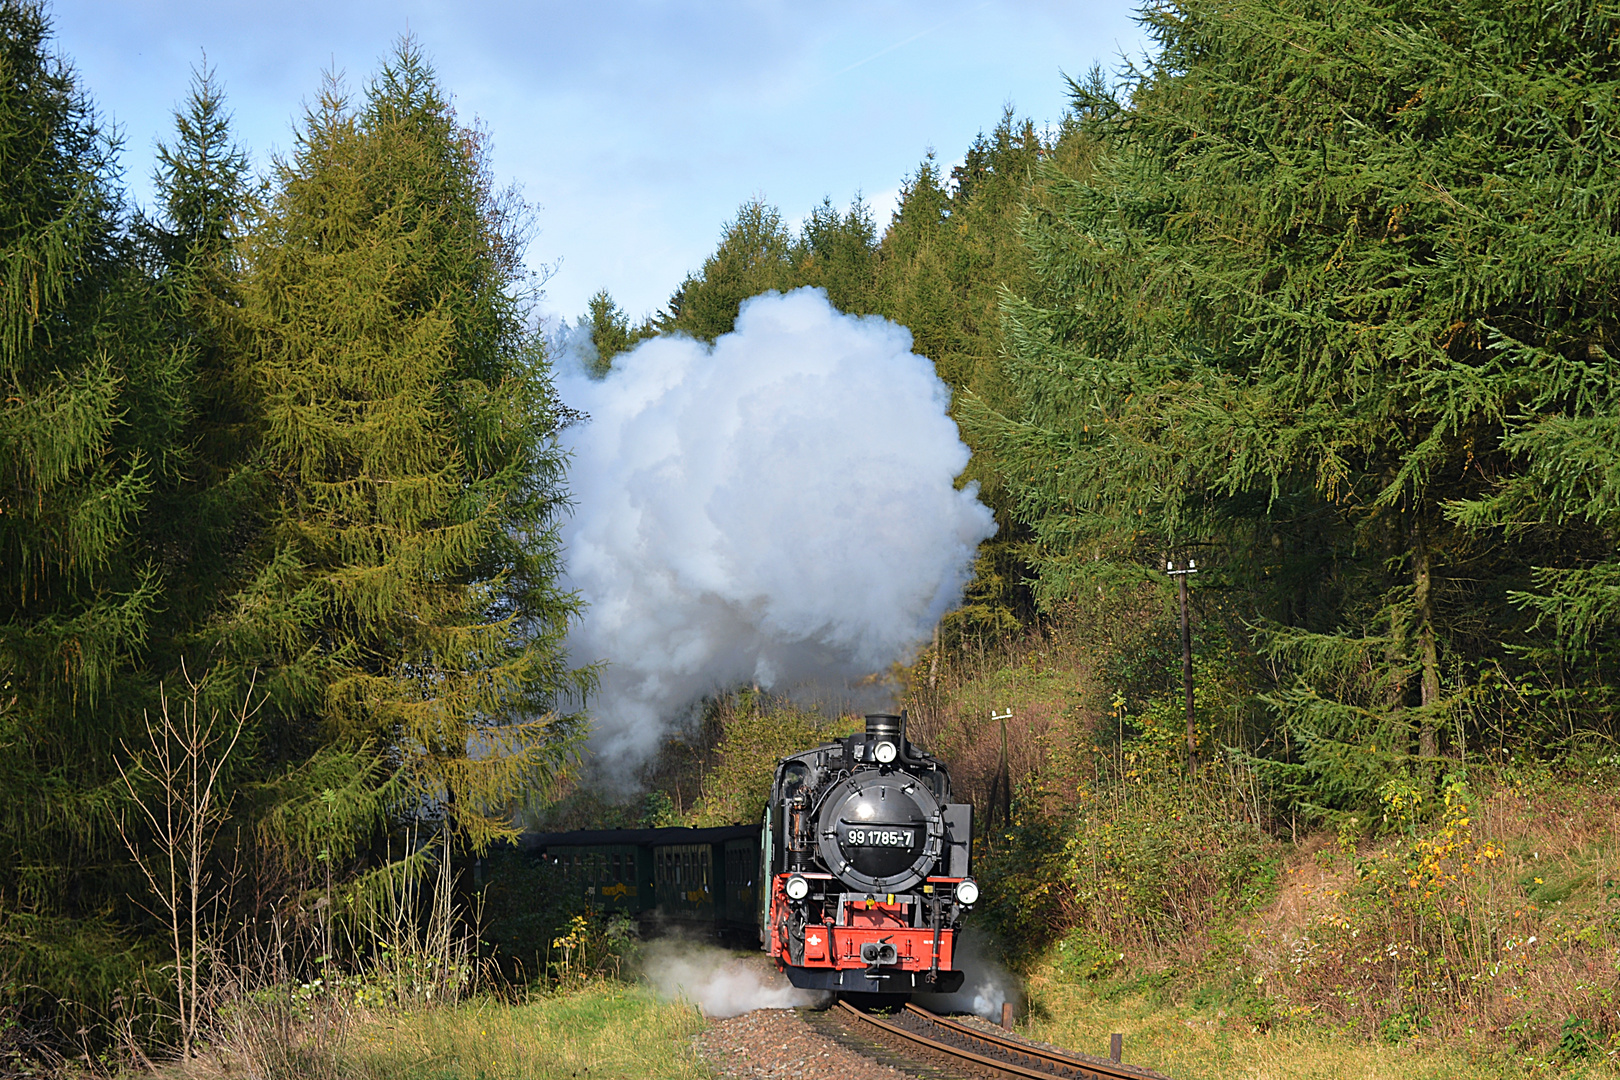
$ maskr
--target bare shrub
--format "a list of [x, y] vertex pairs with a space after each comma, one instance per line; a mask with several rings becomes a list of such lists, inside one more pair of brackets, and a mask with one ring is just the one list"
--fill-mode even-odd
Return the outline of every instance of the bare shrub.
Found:
[[229, 891], [216, 885], [208, 864], [219, 828], [228, 819], [231, 798], [218, 790], [219, 777], [255, 709], [251, 683], [241, 707], [222, 724], [218, 710], [204, 709], [200, 686], [182, 669], [188, 694], [180, 703], [177, 717], [168, 696], [160, 687], [159, 716], [144, 715], [147, 744], [133, 751], [123, 746], [130, 765], [118, 764], [120, 775], [140, 815], [134, 823], [121, 816], [116, 822], [117, 830], [155, 900], [171, 949], [181, 1055], [191, 1055], [201, 1024], [216, 923]]
[[[479, 987], [483, 970], [477, 954], [476, 913], [467, 913], [457, 901], [448, 829], [440, 829], [433, 843], [385, 866], [347, 891], [348, 907], [333, 934], [331, 920], [316, 924], [279, 914], [263, 926], [248, 926], [232, 945], [232, 960], [215, 962], [216, 977], [202, 1011], [205, 1039], [214, 1049], [204, 1067], [260, 1080], [349, 1076], [344, 1051], [355, 1025], [378, 1013], [401, 1013], [454, 1005]], [[341, 944], [341, 955], [333, 955], [333, 939]]]
[[357, 951], [365, 989], [375, 1003], [400, 1008], [456, 1003], [473, 988], [480, 973], [477, 944], [477, 913], [466, 913], [456, 901], [450, 830], [440, 829], [431, 878], [422, 872], [426, 851], [417, 851], [413, 857], [392, 863], [357, 892], [354, 923], [361, 944]]

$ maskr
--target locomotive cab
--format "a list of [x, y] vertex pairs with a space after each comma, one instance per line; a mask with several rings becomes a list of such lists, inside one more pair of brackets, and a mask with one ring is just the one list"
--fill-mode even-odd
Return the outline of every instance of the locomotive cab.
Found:
[[761, 932], [763, 946], [796, 987], [874, 993], [953, 992], [965, 978], [954, 962], [955, 938], [961, 917], [977, 898], [978, 890], [970, 875], [972, 807], [951, 801], [946, 766], [907, 740], [905, 713], [867, 715], [865, 731], [782, 760], [778, 767], [764, 821], [761, 877], [767, 884]]

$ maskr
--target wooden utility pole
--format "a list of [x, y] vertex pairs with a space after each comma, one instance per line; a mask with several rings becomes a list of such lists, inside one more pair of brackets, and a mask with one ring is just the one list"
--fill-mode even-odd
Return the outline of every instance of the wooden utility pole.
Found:
[[1001, 752], [998, 772], [992, 786], [991, 807], [992, 814], [999, 807], [1003, 823], [1010, 823], [1010, 810], [1011, 796], [1008, 751], [1007, 720], [1013, 716], [1013, 710], [1008, 706], [1004, 712], [999, 714], [992, 709], [991, 714], [992, 721], [999, 721], [1001, 734]]
[[1178, 568], [1174, 560], [1167, 560], [1166, 573], [1177, 579], [1180, 611], [1180, 624], [1182, 644], [1188, 772], [1190, 776], [1197, 772], [1197, 746], [1195, 721], [1192, 655], [1188, 601], [1188, 577], [1197, 573], [1196, 560], [1188, 559]]

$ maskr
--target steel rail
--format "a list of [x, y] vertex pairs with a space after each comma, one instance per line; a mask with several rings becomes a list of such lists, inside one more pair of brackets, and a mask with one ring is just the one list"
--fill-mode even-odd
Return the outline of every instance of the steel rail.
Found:
[[1136, 1066], [1083, 1056], [1061, 1053], [1002, 1036], [931, 1012], [908, 1002], [906, 1009], [913, 1014], [960, 1037], [997, 1050], [1003, 1053], [1014, 1054], [1046, 1063], [1051, 1067], [1060, 1070], [1087, 1070], [1108, 1078], [1125, 1077], [1135, 1080], [1169, 1080], [1161, 1074]]
[[863, 1012], [841, 999], [837, 1004], [850, 1017], [906, 1045], [995, 1076], [1026, 1080], [1167, 1080], [1160, 1074], [1134, 1066], [1094, 1058], [1065, 1055], [981, 1031], [908, 1004], [908, 1013], [968, 1043], [968, 1048], [937, 1039], [886, 1019]]

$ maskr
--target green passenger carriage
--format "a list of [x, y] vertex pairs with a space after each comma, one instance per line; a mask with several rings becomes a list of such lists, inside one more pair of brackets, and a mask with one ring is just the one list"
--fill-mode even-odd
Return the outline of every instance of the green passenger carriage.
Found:
[[519, 842], [525, 851], [551, 865], [562, 877], [569, 893], [597, 910], [623, 912], [648, 928], [663, 924], [726, 940], [753, 941], [757, 934], [760, 825], [744, 825], [713, 828], [667, 828], [632, 830], [589, 830], [525, 835]]

